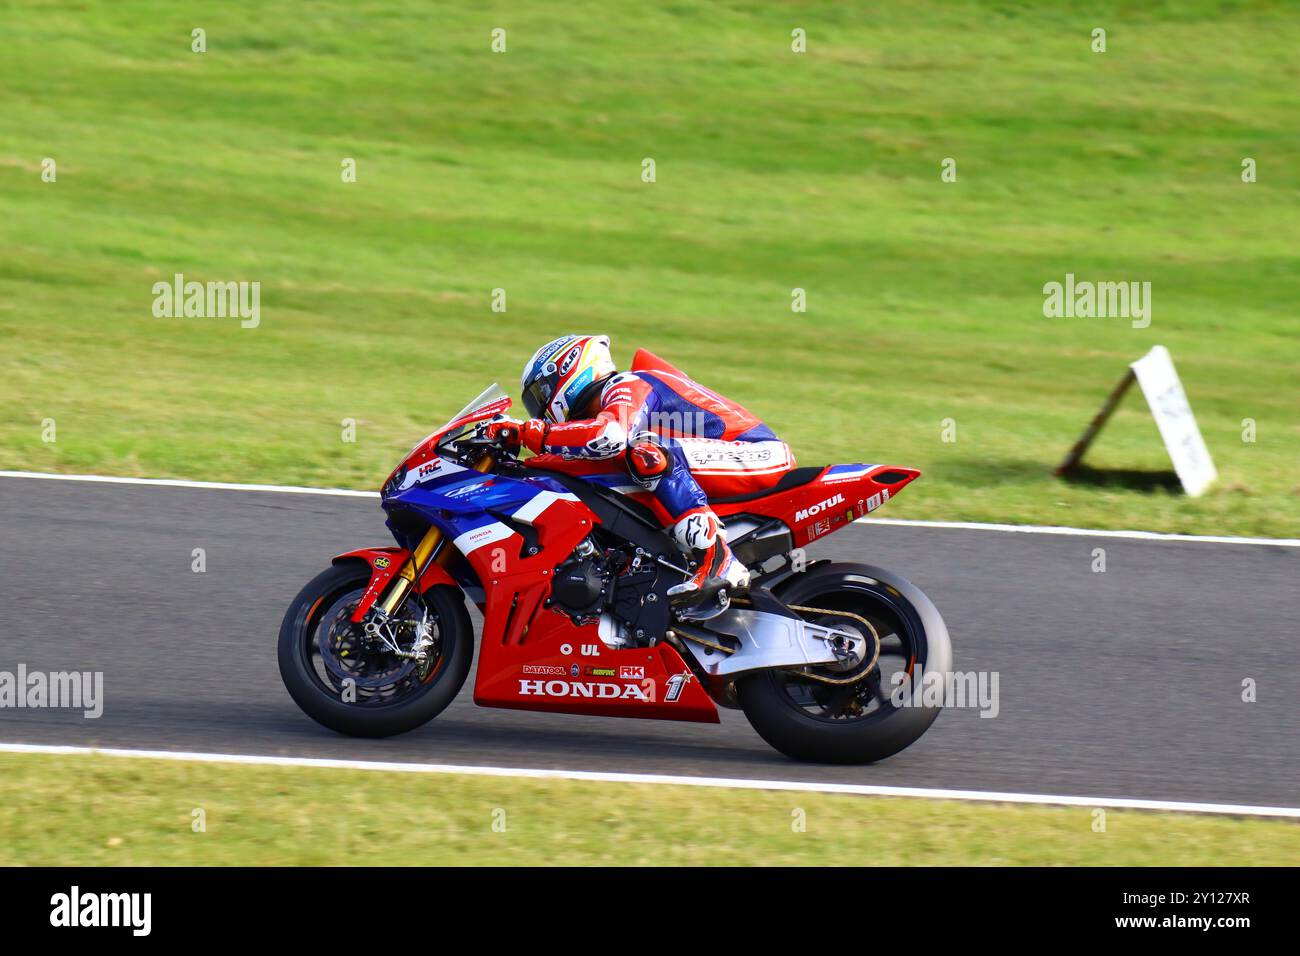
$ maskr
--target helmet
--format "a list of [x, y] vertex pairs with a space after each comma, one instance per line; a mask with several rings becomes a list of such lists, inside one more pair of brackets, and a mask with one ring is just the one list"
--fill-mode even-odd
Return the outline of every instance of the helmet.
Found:
[[524, 366], [521, 384], [523, 403], [532, 417], [541, 418], [553, 423], [564, 421], [573, 413], [584, 409], [609, 377], [617, 371], [610, 353], [608, 336], [586, 336], [568, 335], [557, 339], [541, 347]]

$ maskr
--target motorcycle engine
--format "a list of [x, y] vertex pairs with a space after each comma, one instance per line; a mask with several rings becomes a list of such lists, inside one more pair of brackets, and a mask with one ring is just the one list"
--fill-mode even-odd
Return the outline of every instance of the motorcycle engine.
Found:
[[587, 557], [577, 557], [559, 566], [556, 570], [552, 587], [552, 599], [558, 607], [573, 618], [599, 616], [612, 576], [606, 554], [596, 553]]
[[571, 558], [556, 568], [548, 606], [568, 616], [579, 626], [599, 622], [600, 638], [610, 647], [650, 645], [663, 636], [669, 624], [669, 603], [665, 592], [670, 583], [660, 580], [659, 568], [653, 556], [637, 550], [623, 542], [611, 547], [600, 547], [590, 537], [579, 544]]

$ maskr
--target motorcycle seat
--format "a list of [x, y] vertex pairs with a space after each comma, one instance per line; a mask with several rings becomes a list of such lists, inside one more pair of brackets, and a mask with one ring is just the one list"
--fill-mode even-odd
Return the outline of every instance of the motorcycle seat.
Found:
[[777, 483], [754, 492], [740, 495], [718, 497], [710, 496], [710, 503], [729, 504], [754, 501], [785, 492], [811, 483], [823, 473], [827, 466], [809, 466], [795, 468], [783, 475]]

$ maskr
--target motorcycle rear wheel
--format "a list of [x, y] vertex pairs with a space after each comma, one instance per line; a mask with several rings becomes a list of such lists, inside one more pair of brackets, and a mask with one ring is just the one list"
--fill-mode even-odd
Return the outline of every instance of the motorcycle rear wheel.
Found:
[[463, 602], [452, 588], [438, 587], [407, 600], [405, 612], [419, 616], [427, 607], [430, 625], [436, 629], [435, 652], [424, 664], [398, 658], [380, 647], [367, 644], [347, 619], [368, 584], [371, 569], [363, 562], [349, 560], [325, 570], [305, 586], [288, 608], [280, 631], [278, 647], [279, 668], [286, 689], [304, 713], [327, 728], [354, 737], [386, 737], [412, 730], [431, 720], [450, 704], [465, 682], [473, 657], [473, 629]]
[[[879, 663], [862, 681], [849, 685], [826, 684], [796, 670], [764, 670], [737, 681], [739, 702], [754, 729], [775, 749], [797, 760], [833, 764], [865, 764], [889, 757], [914, 743], [936, 719], [941, 708], [898, 704], [893, 690], [902, 678], [911, 686], [913, 674], [949, 673], [953, 663], [948, 631], [936, 608], [919, 589], [898, 575], [865, 564], [833, 563], [813, 567], [788, 579], [776, 593], [788, 605], [849, 612], [867, 619], [879, 636], [882, 648]], [[801, 612], [809, 620], [837, 627], [853, 626], [850, 618]], [[837, 673], [819, 668], [815, 673], [835, 680]], [[875, 640], [859, 625], [870, 643]]]

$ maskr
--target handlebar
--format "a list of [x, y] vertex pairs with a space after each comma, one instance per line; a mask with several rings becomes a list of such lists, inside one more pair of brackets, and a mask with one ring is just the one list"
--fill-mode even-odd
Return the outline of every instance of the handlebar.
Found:
[[[458, 458], [471, 464], [479, 471], [489, 471], [497, 464], [508, 462], [517, 462], [517, 457], [512, 451], [509, 443], [503, 434], [493, 438], [487, 438], [483, 433], [487, 422], [477, 424], [473, 433], [453, 441], [452, 445]], [[483, 462], [484, 457], [490, 458], [489, 462]]]

